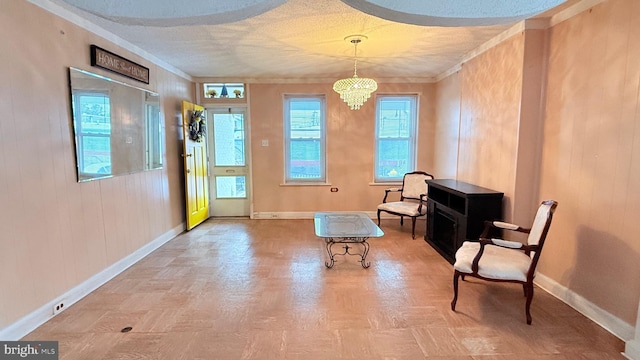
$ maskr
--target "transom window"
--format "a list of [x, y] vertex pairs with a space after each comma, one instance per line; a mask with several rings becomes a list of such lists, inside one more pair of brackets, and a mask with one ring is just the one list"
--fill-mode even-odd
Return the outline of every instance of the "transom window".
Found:
[[415, 171], [416, 161], [417, 106], [417, 95], [385, 95], [376, 97], [375, 161], [374, 182], [392, 182], [401, 181], [405, 173]]
[[205, 83], [203, 85], [204, 97], [207, 99], [221, 99], [234, 98], [238, 99], [242, 98], [246, 98], [245, 89], [244, 84], [240, 83]]
[[285, 171], [285, 183], [320, 182], [326, 182], [325, 145], [325, 96], [285, 96], [284, 107]]

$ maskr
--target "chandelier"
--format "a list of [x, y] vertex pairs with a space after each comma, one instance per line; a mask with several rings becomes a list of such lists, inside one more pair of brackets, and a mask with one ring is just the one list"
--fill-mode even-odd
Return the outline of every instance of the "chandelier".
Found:
[[368, 38], [363, 35], [353, 35], [345, 38], [345, 40], [349, 40], [354, 46], [354, 74], [352, 78], [340, 79], [333, 84], [333, 90], [340, 94], [340, 98], [348, 104], [351, 110], [358, 110], [363, 104], [377, 88], [377, 84], [375, 80], [368, 78], [360, 78], [357, 74], [357, 46], [362, 40]]

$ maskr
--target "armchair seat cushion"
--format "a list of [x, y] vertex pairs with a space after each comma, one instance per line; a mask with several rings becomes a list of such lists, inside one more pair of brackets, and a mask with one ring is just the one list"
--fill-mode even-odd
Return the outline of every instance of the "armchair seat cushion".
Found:
[[[530, 267], [532, 259], [521, 251], [487, 244], [478, 265], [478, 274], [484, 278], [504, 280], [515, 280], [525, 282], [527, 281], [527, 273]], [[480, 248], [480, 244], [476, 242], [467, 241], [456, 251], [454, 268], [462, 273], [472, 273], [472, 263]]]
[[427, 210], [427, 206], [423, 204], [421, 211], [418, 210], [420, 204], [418, 202], [406, 201], [399, 201], [395, 202], [382, 203], [378, 205], [377, 209], [380, 210], [412, 217], [421, 216], [425, 214]]

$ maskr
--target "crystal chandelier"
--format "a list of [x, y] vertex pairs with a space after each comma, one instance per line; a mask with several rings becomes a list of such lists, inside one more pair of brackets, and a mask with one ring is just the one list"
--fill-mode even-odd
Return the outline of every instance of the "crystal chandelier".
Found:
[[354, 35], [344, 38], [354, 44], [354, 74], [352, 78], [341, 79], [335, 82], [333, 86], [333, 90], [340, 94], [340, 98], [348, 104], [351, 110], [358, 110], [363, 104], [377, 88], [377, 84], [374, 79], [366, 78], [360, 78], [357, 74], [357, 44], [368, 37], [361, 35]]

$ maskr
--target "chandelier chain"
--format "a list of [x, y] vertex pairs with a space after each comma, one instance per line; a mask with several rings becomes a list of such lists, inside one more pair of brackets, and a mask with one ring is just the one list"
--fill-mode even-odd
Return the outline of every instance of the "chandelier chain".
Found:
[[357, 77], [357, 60], [358, 62], [357, 53], [357, 47], [359, 42], [360, 44], [361, 40], [359, 39], [352, 39], [351, 41], [354, 45], [354, 77]]

